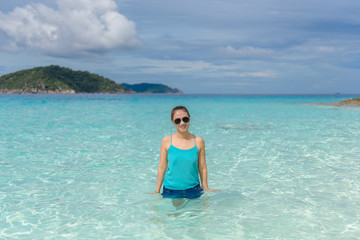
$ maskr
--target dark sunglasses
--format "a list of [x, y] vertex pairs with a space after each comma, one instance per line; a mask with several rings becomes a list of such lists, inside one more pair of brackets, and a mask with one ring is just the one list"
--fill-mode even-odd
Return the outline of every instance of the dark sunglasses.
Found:
[[178, 118], [177, 117], [174, 121], [175, 124], [180, 124], [181, 120], [185, 123], [189, 122], [189, 117], [183, 117], [182, 119]]

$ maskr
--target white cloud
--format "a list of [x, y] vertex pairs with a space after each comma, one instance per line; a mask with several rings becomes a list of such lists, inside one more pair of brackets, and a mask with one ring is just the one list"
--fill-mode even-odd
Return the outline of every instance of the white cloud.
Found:
[[135, 23], [129, 20], [118, 12], [116, 3], [112, 0], [104, 0], [100, 1], [92, 0], [58, 0], [58, 9], [53, 9], [41, 4], [30, 4], [21, 8], [17, 7], [11, 12], [7, 14], [0, 13], [0, 31], [4, 32], [10, 39], [7, 45], [12, 46], [16, 46], [39, 50], [47, 54], [57, 56], [71, 56], [82, 55], [92, 53], [101, 53], [116, 49], [131, 48], [138, 47], [140, 43], [135, 30]]
[[333, 47], [329, 46], [316, 46], [315, 49], [316, 52], [328, 54], [326, 53], [333, 53], [337, 50]]
[[248, 77], [265, 78], [271, 78], [277, 76], [277, 73], [273, 71], [264, 71], [260, 72], [246, 72], [242, 73], [236, 72], [228, 72], [223, 75], [234, 77], [238, 77], [243, 78]]
[[[236, 78], [247, 78], [266, 79], [273, 78], [278, 76], [278, 72], [271, 70], [262, 70], [261, 67], [257, 67], [258, 70], [249, 69], [246, 71], [242, 68], [245, 63], [241, 63], [235, 62], [231, 64], [222, 65], [214, 64], [210, 62], [200, 61], [169, 60], [157, 60], [145, 58], [140, 58], [132, 59], [131, 57], [127, 57], [122, 59], [118, 58], [115, 65], [125, 67], [129, 69], [136, 68], [137, 73], [148, 74], [170, 74], [168, 73], [177, 74], [187, 74], [192, 76], [208, 78], [209, 77], [221, 79], [225, 77]], [[138, 66], [142, 66], [142, 68], [137, 68]]]
[[240, 76], [245, 77], [263, 77], [265, 78], [274, 77], [278, 74], [272, 71], [266, 71], [264, 72], [252, 72], [240, 74]]
[[233, 85], [238, 86], [244, 86], [255, 85], [253, 83], [245, 82], [237, 82], [233, 83]]
[[318, 45], [304, 44], [306, 45], [302, 45], [291, 48], [290, 50], [297, 52], [310, 54], [315, 55], [315, 54], [319, 55], [326, 54], [332, 54], [337, 52], [337, 50], [335, 47], [331, 46], [322, 45]]
[[227, 47], [222, 49], [222, 52], [229, 56], [240, 57], [247, 57], [262, 56], [266, 56], [274, 54], [274, 52], [272, 49], [264, 48], [259, 48], [248, 46], [242, 47], [238, 49], [233, 48], [232, 46], [228, 45]]

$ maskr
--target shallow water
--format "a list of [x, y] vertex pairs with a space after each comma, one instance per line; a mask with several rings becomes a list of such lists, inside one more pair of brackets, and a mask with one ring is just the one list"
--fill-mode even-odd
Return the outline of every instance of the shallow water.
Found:
[[[0, 95], [0, 238], [17, 239], [234, 239], [359, 239], [360, 233], [360, 120], [360, 108], [342, 108], [311, 104], [335, 102], [348, 98], [344, 96], [209, 96], [183, 95], [176, 96], [122, 95], [73, 95], [69, 96], [51, 95]], [[158, 159], [161, 139], [174, 131], [170, 118], [170, 111], [174, 105], [186, 105], [191, 113], [191, 132], [205, 138], [210, 188], [223, 190], [216, 193], [205, 193], [200, 199], [188, 200], [175, 207], [170, 199], [163, 199], [158, 195], [146, 194], [155, 190]]]

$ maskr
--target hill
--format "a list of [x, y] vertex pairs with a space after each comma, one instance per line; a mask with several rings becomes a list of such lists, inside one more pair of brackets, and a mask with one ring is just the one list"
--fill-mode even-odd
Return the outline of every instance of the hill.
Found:
[[122, 83], [122, 86], [124, 86], [126, 90], [131, 91], [133, 91], [137, 93], [169, 93], [182, 94], [182, 92], [176, 88], [174, 89], [162, 84], [143, 83], [137, 84], [130, 84]]
[[5, 75], [0, 77], [0, 94], [6, 93], [13, 94], [31, 94], [35, 93], [44, 94], [63, 94], [86, 93], [183, 93], [179, 90], [170, 88], [167, 85], [146, 83], [130, 85], [131, 84], [119, 84], [112, 80], [86, 71], [75, 71], [71, 69], [53, 65], [45, 67], [38, 67], [19, 71]]
[[123, 86], [109, 79], [96, 74], [92, 74], [86, 71], [74, 71], [68, 68], [53, 65], [46, 67], [39, 67], [15, 72], [0, 77], [0, 93], [45, 93], [43, 94], [52, 93], [122, 93], [126, 92]]

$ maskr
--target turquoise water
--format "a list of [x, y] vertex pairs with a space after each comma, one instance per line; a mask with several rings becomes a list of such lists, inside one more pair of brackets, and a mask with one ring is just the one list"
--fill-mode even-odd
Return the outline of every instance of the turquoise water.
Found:
[[[360, 109], [331, 107], [312, 103], [328, 103], [350, 98], [343, 96], [198, 96], [100, 95], [73, 95], [69, 96], [51, 95], [0, 95], [0, 239], [274, 239], [360, 239]], [[175, 131], [170, 120], [170, 110], [176, 105], [188, 106], [192, 117], [190, 131], [205, 138], [210, 188], [223, 190], [216, 193], [206, 193], [199, 199], [186, 201], [175, 208], [170, 199], [163, 199], [158, 195], [146, 194], [155, 190], [161, 138]]]

